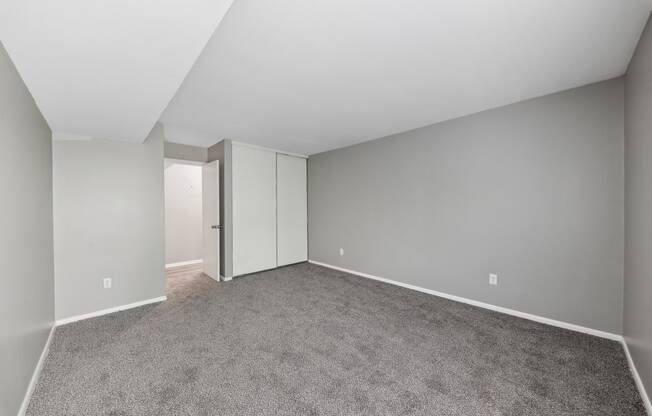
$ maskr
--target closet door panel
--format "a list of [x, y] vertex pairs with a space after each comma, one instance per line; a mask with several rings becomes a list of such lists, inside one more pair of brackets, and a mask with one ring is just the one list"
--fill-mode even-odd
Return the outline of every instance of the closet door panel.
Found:
[[277, 262], [278, 266], [307, 261], [307, 182], [306, 159], [277, 153]]
[[240, 275], [273, 268], [277, 266], [276, 249], [276, 152], [240, 145], [234, 143], [232, 148], [233, 214], [233, 275]]

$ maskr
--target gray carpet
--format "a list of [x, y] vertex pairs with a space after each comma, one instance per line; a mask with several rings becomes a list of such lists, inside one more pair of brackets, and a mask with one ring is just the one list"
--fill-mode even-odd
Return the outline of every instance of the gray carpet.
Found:
[[58, 327], [47, 360], [27, 413], [33, 415], [408, 415], [645, 415], [622, 349], [618, 343], [512, 317], [308, 264], [301, 264], [217, 283], [198, 273], [176, 275], [168, 280], [169, 301]]

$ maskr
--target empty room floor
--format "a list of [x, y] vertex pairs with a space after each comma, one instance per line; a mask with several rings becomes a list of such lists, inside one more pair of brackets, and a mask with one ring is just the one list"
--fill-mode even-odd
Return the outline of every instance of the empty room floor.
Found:
[[195, 270], [168, 276], [168, 301], [58, 327], [27, 415], [326, 415], [383, 414], [448, 415], [646, 415], [619, 343], [509, 316], [306, 263], [217, 283]]

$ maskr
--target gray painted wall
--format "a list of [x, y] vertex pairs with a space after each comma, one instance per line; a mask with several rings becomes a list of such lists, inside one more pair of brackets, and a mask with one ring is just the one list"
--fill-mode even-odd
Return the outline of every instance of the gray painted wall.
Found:
[[[157, 123], [144, 144], [137, 144], [103, 140], [73, 141], [55, 141], [53, 148], [55, 290], [57, 319], [65, 318], [162, 296], [165, 292], [164, 263], [164, 187], [163, 128]], [[113, 278], [113, 288], [102, 289], [102, 280], [105, 276]]]
[[[203, 256], [202, 211], [202, 166], [183, 163], [172, 163], [164, 169], [165, 190], [165, 250], [166, 254], [165, 263], [167, 264], [197, 260], [201, 260]], [[166, 165], [170, 163], [166, 159]]]
[[0, 167], [0, 288], [0, 415], [16, 415], [27, 390], [29, 381], [44, 347], [54, 319], [54, 290], [52, 216], [52, 174], [51, 131], [11, 61], [4, 47], [0, 43], [0, 154], [3, 158]]
[[652, 203], [652, 24], [648, 22], [626, 76], [625, 102], [626, 172], [626, 192], [625, 274], [624, 287], [624, 335], [635, 364], [648, 393], [652, 392]]
[[164, 154], [165, 158], [194, 161], [199, 162], [206, 162], [208, 159], [208, 149], [200, 147], [176, 143], [170, 142], [164, 142]]
[[[624, 174], [623, 79], [616, 79], [511, 105], [353, 146], [311, 156], [308, 161], [309, 259], [533, 314], [614, 333], [621, 333], [622, 321]], [[489, 273], [500, 275], [497, 288], [488, 284]], [[339, 255], [339, 247], [344, 248], [344, 256]]]
[[233, 277], [233, 237], [232, 202], [232, 140], [224, 140], [208, 148], [208, 161], [220, 160], [220, 172], [220, 223], [222, 227], [220, 234], [220, 274], [228, 278]]

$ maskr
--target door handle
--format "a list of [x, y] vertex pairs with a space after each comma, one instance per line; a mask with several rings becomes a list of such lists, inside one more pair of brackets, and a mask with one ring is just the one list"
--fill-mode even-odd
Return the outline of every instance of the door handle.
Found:
[[222, 227], [221, 225], [211, 225], [211, 229], [217, 229], [215, 230], [220, 229], [221, 231]]

